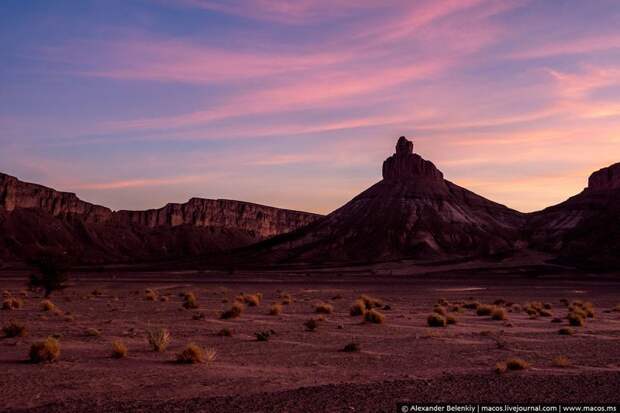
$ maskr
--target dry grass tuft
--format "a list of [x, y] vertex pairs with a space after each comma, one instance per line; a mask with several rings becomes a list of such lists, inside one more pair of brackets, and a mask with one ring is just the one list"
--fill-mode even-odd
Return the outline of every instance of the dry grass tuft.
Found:
[[452, 325], [457, 324], [457, 320], [458, 321], [456, 317], [452, 315], [448, 315], [447, 314], [446, 319], [447, 324]]
[[101, 331], [95, 328], [89, 328], [85, 331], [85, 335], [91, 337], [98, 337], [101, 335]]
[[262, 298], [262, 294], [260, 293], [255, 293], [257, 294], [246, 295], [242, 295], [243, 301], [243, 302], [249, 306], [258, 306], [260, 303]]
[[203, 348], [193, 343], [189, 343], [176, 357], [176, 362], [182, 364], [191, 364], [204, 363], [206, 360], [205, 353]]
[[292, 302], [292, 297], [288, 294], [283, 294], [279, 297], [282, 299], [282, 304], [285, 305], [290, 305]]
[[45, 311], [52, 312], [58, 309], [57, 308], [56, 306], [51, 300], [45, 299], [46, 300], [42, 300], [40, 304], [42, 310]]
[[441, 306], [435, 306], [433, 310], [433, 312], [441, 315], [444, 316], [447, 314], [445, 307]]
[[260, 331], [255, 333], [256, 340], [259, 341], [268, 341], [272, 335], [275, 335], [275, 331], [273, 330], [267, 330], [263, 331]]
[[475, 310], [479, 309], [478, 308], [481, 304], [477, 301], [470, 301], [463, 304], [463, 308], [468, 309]]
[[382, 300], [363, 294], [362, 294], [358, 299], [363, 301], [364, 304], [366, 309], [378, 308], [382, 306], [383, 305]]
[[370, 309], [365, 313], [364, 318], [365, 322], [368, 322], [378, 324], [382, 324], [385, 320], [385, 315], [379, 312], [378, 310], [374, 309]]
[[446, 327], [447, 323], [447, 318], [442, 315], [435, 312], [428, 316], [427, 320], [427, 324], [431, 327]]
[[8, 298], [3, 301], [2, 308], [4, 310], [12, 310], [19, 309], [22, 305], [22, 301], [18, 299], [14, 298]]
[[271, 305], [271, 306], [268, 314], [271, 315], [276, 316], [281, 314], [283, 310], [283, 308], [282, 304], [275, 303]]
[[29, 353], [29, 360], [33, 363], [39, 363], [52, 362], [57, 361], [60, 356], [60, 343], [56, 339], [52, 337], [48, 337], [43, 341], [34, 343], [31, 347]]
[[506, 372], [508, 368], [506, 363], [504, 362], [498, 362], [495, 366], [495, 372], [499, 374], [505, 373]]
[[570, 325], [580, 327], [585, 325], [585, 317], [580, 313], [574, 312], [570, 312], [567, 317]]
[[571, 367], [572, 363], [568, 357], [564, 356], [556, 356], [552, 361], [553, 365], [556, 367], [564, 368]]
[[476, 310], [476, 314], [479, 316], [487, 316], [491, 315], [495, 308], [494, 306], [490, 305], [479, 305]]
[[157, 328], [159, 329], [147, 330], [147, 338], [148, 342], [154, 351], [160, 352], [164, 352], [168, 346], [171, 340], [171, 334], [167, 329], [163, 328]]
[[158, 293], [154, 290], [150, 288], [149, 288], [145, 290], [145, 300], [150, 301], [156, 301], [158, 298]]
[[242, 303], [237, 301], [231, 307], [231, 308], [223, 312], [220, 317], [222, 319], [230, 319], [239, 317], [243, 312], [245, 307]]
[[197, 300], [195, 294], [191, 292], [189, 292], [184, 294], [183, 298], [184, 302], [183, 302], [182, 306], [187, 309], [197, 309], [198, 307]]
[[314, 319], [310, 319], [305, 322], [304, 321], [304, 325], [308, 331], [315, 331], [318, 326], [318, 321]]
[[350, 315], [353, 316], [357, 316], [364, 315], [366, 311], [366, 307], [364, 301], [359, 299], [354, 302], [350, 309]]
[[126, 345], [121, 341], [120, 340], [116, 340], [112, 342], [112, 358], [119, 359], [127, 357], [128, 353], [128, 349]]
[[361, 350], [361, 348], [359, 344], [354, 342], [352, 342], [345, 345], [342, 351], [345, 352], [360, 352]]
[[2, 330], [6, 338], [21, 337], [27, 335], [27, 331], [26, 326], [18, 322], [11, 320], [7, 325], [3, 326]]
[[321, 303], [316, 305], [315, 309], [316, 313], [323, 314], [332, 314], [333, 312], [333, 307], [331, 304], [327, 303]]
[[508, 319], [507, 315], [507, 311], [503, 308], [499, 307], [495, 307], [492, 312], [490, 317], [494, 320], [498, 320], [499, 321]]
[[510, 358], [506, 360], [506, 365], [509, 370], [522, 370], [527, 369], [530, 367], [528, 362], [522, 359], [518, 358]]
[[575, 334], [575, 330], [569, 327], [563, 327], [559, 329], [559, 334], [562, 335], [573, 335]]

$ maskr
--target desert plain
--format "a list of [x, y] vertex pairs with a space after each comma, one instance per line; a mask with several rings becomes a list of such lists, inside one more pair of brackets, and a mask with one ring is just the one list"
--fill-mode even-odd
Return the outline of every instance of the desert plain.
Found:
[[[620, 403], [620, 285], [615, 274], [593, 274], [550, 265], [530, 266], [513, 263], [475, 262], [426, 266], [404, 261], [373, 266], [259, 271], [107, 271], [73, 273], [69, 287], [49, 297], [57, 308], [45, 312], [41, 307], [42, 293], [26, 290], [26, 273], [5, 270], [0, 276], [3, 293], [20, 299], [21, 308], [0, 311], [1, 325], [15, 321], [27, 327], [25, 336], [0, 339], [0, 411], [15, 412], [27, 409], [40, 412], [117, 411], [200, 411], [211, 412], [256, 411], [395, 411], [397, 401], [432, 402], [567, 402]], [[62, 346], [57, 362], [36, 364], [28, 362], [30, 344], [54, 336]], [[381, 300], [373, 306], [384, 317], [381, 323], [365, 321], [363, 316], [351, 316], [351, 307], [361, 295]], [[177, 355], [191, 342], [210, 352], [212, 360], [194, 364], [177, 364]], [[591, 302], [593, 313], [582, 326], [569, 326], [567, 307], [576, 302]], [[232, 306], [238, 296], [263, 295], [258, 306], [245, 305], [241, 316], [223, 320], [220, 315]], [[162, 328], [169, 331], [171, 340], [164, 352], [153, 351], [146, 338], [147, 332]], [[477, 314], [472, 302], [503, 309], [503, 320]], [[427, 318], [436, 310], [457, 320], [443, 327], [430, 327]], [[514, 357], [528, 363], [523, 370], [497, 371], [498, 365]], [[112, 358], [112, 341], [121, 341], [127, 348], [126, 358]], [[527, 314], [528, 304], [538, 302], [546, 307], [544, 314]], [[195, 294], [197, 308], [183, 308], [185, 293]], [[282, 304], [280, 314], [269, 314], [274, 303]], [[259, 341], [255, 333], [268, 332], [267, 341]], [[317, 320], [314, 332], [306, 326], [309, 319]], [[357, 344], [357, 351], [343, 351], [349, 343]], [[572, 328], [572, 335], [559, 334], [561, 328]], [[329, 304], [322, 314], [316, 311], [321, 304]], [[221, 329], [228, 329], [232, 336], [220, 336]]]

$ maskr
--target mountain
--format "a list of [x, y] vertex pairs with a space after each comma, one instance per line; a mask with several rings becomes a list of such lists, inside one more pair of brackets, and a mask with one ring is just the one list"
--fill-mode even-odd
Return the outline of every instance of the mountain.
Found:
[[580, 193], [559, 204], [531, 214], [528, 218], [526, 226], [526, 233], [534, 248], [557, 254], [559, 262], [602, 270], [620, 268], [620, 162], [593, 173], [589, 178], [587, 187]]
[[207, 256], [243, 246], [305, 226], [319, 217], [315, 214], [271, 207], [238, 201], [193, 198], [183, 204], [169, 204], [161, 208], [144, 211], [113, 211], [108, 208], [82, 201], [73, 193], [61, 192], [40, 185], [23, 182], [14, 177], [0, 173], [0, 257], [7, 259], [27, 258], [41, 248], [52, 247], [64, 249], [85, 263], [126, 262], [193, 256]]
[[447, 180], [434, 164], [413, 153], [413, 143], [401, 136], [396, 145], [396, 152], [383, 162], [383, 180], [372, 186], [332, 213], [288, 234], [276, 237], [245, 250], [244, 253], [259, 260], [277, 262], [362, 262], [408, 258], [425, 259], [485, 256], [511, 251], [519, 245], [521, 228], [525, 221], [525, 215], [484, 198]]

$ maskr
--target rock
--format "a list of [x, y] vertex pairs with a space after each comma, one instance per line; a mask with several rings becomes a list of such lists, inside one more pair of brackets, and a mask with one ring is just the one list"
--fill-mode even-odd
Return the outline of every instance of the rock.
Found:
[[402, 135], [396, 145], [396, 153], [384, 161], [382, 175], [384, 180], [409, 180], [415, 178], [425, 178], [436, 181], [440, 184], [443, 179], [443, 175], [435, 166], [432, 162], [423, 159], [418, 155], [413, 153], [413, 142], [409, 141]]
[[588, 186], [588, 190], [593, 191], [611, 190], [620, 188], [620, 163], [617, 163], [608, 167], [600, 169], [599, 171], [595, 172], [589, 177]]

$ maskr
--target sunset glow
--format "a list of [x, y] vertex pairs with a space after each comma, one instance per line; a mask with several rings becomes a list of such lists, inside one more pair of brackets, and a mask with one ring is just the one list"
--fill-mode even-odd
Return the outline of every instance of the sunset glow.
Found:
[[235, 199], [321, 213], [330, 212], [381, 178], [381, 162], [392, 153], [396, 136], [405, 135], [413, 139], [416, 153], [434, 162], [449, 180], [519, 211], [533, 211], [558, 203], [585, 188], [589, 173], [620, 160], [620, 3], [613, 1], [422, 1], [266, 0], [38, 1], [4, 0], [0, 5], [0, 171], [25, 180], [76, 193], [83, 199], [118, 209], [154, 208], [195, 197]]

